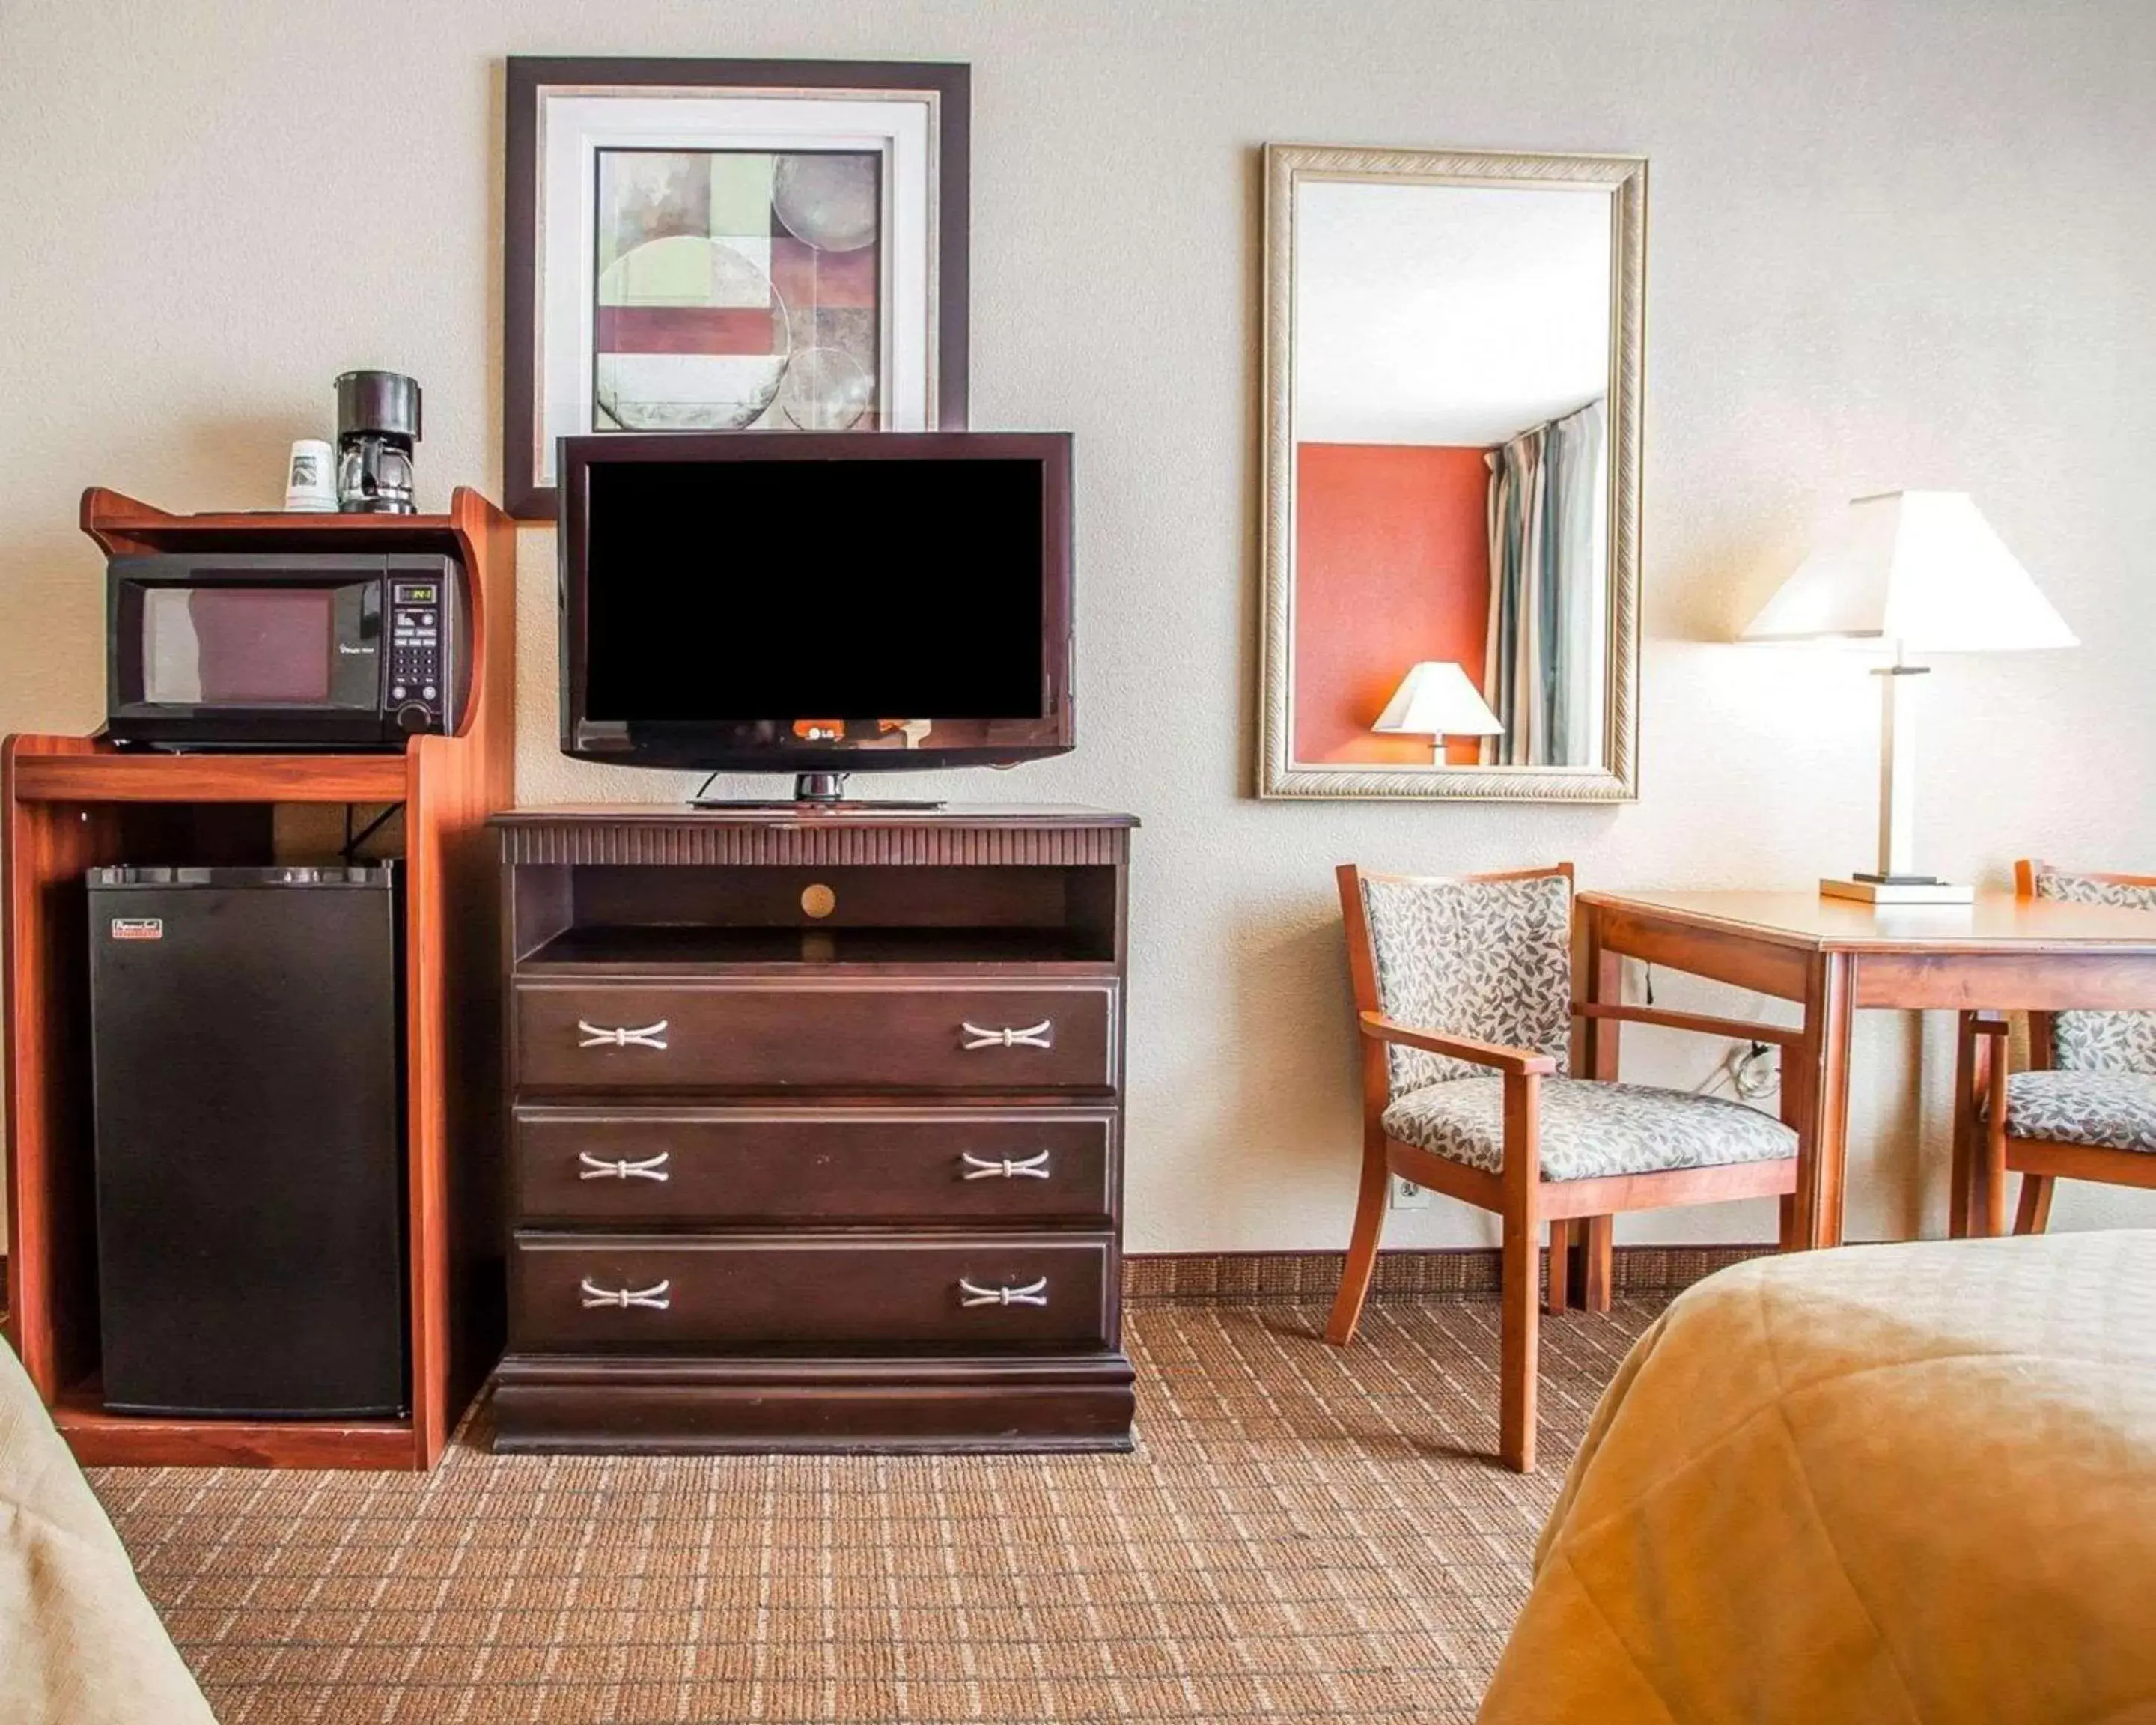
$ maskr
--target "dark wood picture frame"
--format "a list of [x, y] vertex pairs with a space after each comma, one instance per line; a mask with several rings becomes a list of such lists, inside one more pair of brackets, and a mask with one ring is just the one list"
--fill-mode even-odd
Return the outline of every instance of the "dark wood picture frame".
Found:
[[932, 91], [937, 94], [936, 349], [933, 429], [963, 429], [967, 423], [970, 204], [970, 66], [959, 63], [511, 56], [506, 61], [503, 408], [504, 488], [508, 514], [519, 520], [552, 520], [557, 511], [556, 489], [541, 484], [531, 456], [541, 409], [536, 388], [539, 334], [535, 313], [539, 233], [538, 121], [542, 92], [566, 85], [588, 93], [613, 90], [783, 90], [803, 93]]

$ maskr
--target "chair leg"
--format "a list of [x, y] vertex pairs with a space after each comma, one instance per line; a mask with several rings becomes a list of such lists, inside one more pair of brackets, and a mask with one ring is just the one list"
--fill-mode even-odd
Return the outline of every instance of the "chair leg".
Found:
[[1504, 1219], [1501, 1302], [1500, 1458], [1507, 1466], [1522, 1473], [1534, 1471], [1536, 1444], [1536, 1392], [1538, 1348], [1538, 1289], [1539, 1230], [1529, 1217], [1508, 1213]]
[[1503, 1185], [1502, 1272], [1499, 1448], [1503, 1464], [1522, 1473], [1534, 1470], [1536, 1446], [1536, 1401], [1539, 1315], [1537, 1284], [1543, 1230], [1540, 1214], [1540, 1083], [1538, 1075], [1508, 1073], [1504, 1077], [1504, 1134], [1501, 1177]]
[[1614, 1260], [1614, 1217], [1604, 1214], [1586, 1218], [1583, 1224], [1584, 1235], [1581, 1308], [1592, 1312], [1609, 1313], [1611, 1305]]
[[1325, 1337], [1329, 1343], [1344, 1348], [1354, 1336], [1373, 1274], [1389, 1196], [1389, 1172], [1383, 1135], [1373, 1125], [1366, 1130], [1363, 1163], [1353, 1230]]
[[1568, 1309], [1571, 1296], [1571, 1247], [1577, 1231], [1577, 1224], [1570, 1219], [1558, 1219], [1549, 1223], [1547, 1253], [1547, 1290], [1544, 1300], [1544, 1309], [1554, 1314]]
[[2033, 1173], [2022, 1174], [2018, 1204], [2013, 1230], [2017, 1236], [2042, 1233], [2047, 1229], [2056, 1177]]

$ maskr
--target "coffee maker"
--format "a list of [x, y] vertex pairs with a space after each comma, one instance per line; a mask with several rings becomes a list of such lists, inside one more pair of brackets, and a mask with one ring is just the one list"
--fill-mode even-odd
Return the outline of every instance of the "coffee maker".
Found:
[[337, 495], [339, 509], [344, 512], [415, 514], [413, 448], [421, 437], [421, 390], [414, 378], [388, 371], [364, 370], [345, 372], [336, 379], [338, 441]]

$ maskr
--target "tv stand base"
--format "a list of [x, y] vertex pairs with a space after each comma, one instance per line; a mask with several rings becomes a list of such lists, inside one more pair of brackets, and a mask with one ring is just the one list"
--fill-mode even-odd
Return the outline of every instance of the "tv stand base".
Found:
[[699, 794], [689, 799], [689, 807], [702, 809], [736, 809], [761, 811], [817, 809], [850, 811], [886, 809], [909, 810], [937, 810], [947, 806], [943, 800], [848, 799], [843, 795], [848, 773], [832, 772], [797, 773], [793, 797], [790, 801], [714, 798]]

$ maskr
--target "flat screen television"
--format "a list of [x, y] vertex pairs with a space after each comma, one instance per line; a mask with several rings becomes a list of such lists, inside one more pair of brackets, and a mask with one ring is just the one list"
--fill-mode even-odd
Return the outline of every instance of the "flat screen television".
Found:
[[562, 750], [580, 757], [666, 768], [817, 775], [811, 794], [835, 794], [829, 774], [1017, 763], [1072, 748], [1070, 438], [1062, 434], [737, 432], [574, 436], [562, 443], [559, 531]]

